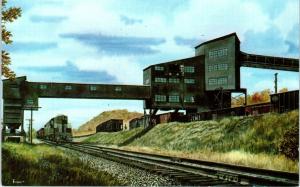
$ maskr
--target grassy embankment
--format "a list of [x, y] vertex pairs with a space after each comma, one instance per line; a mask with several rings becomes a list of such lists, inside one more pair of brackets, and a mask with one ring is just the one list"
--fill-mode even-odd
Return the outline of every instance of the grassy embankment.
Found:
[[[167, 124], [160, 124], [143, 136], [122, 149], [155, 153], [178, 156], [196, 159], [208, 160], [255, 167], [295, 172], [298, 172], [298, 162], [287, 158], [280, 152], [280, 146], [285, 139], [284, 134], [292, 128], [298, 127], [299, 116], [298, 111], [293, 111], [285, 114], [267, 114], [263, 116], [255, 117], [230, 117], [215, 121], [203, 121], [187, 123], [179, 123], [175, 122]], [[101, 133], [94, 135], [93, 142], [109, 144], [116, 144], [113, 140], [107, 141], [108, 137]], [[107, 136], [112, 138], [120, 136], [116, 133]], [[122, 140], [119, 138], [118, 143]], [[127, 140], [124, 137], [123, 141]], [[87, 138], [86, 142], [90, 141]]]
[[126, 140], [143, 130], [143, 129], [141, 126], [140, 128], [136, 128], [132, 130], [128, 131], [112, 132], [100, 132], [89, 137], [83, 140], [83, 142], [90, 143], [97, 143], [101, 142], [102, 145], [117, 145], [124, 142]]
[[70, 186], [75, 185], [95, 185], [100, 186], [123, 185], [106, 172], [100, 172], [90, 167], [82, 162], [77, 158], [72, 157], [66, 154], [61, 150], [45, 145], [32, 145], [24, 144], [4, 143], [2, 146], [2, 184], [5, 185], [56, 185], [66, 185]]

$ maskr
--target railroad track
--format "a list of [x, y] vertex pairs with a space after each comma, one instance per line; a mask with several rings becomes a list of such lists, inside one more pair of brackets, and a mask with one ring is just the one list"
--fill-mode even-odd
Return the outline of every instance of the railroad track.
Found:
[[[136, 152], [104, 147], [88, 144], [81, 144], [68, 143], [64, 144], [60, 144], [60, 146], [78, 151], [111, 160], [150, 171], [162, 175], [166, 175], [175, 179], [183, 185], [204, 185], [202, 186], [220, 185], [224, 186], [231, 185], [259, 185], [282, 186], [298, 186], [299, 182], [299, 174], [293, 173], [253, 168], [249, 167], [232, 165], [228, 164], [182, 158]], [[46, 141], [47, 143], [52, 144], [54, 143]]]

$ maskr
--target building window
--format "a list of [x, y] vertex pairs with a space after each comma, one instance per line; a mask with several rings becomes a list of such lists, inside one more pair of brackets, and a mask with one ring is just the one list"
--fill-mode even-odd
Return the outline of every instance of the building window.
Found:
[[65, 90], [72, 90], [72, 86], [68, 85], [66, 87], [65, 85]]
[[195, 79], [184, 79], [184, 83], [189, 84], [195, 84]]
[[217, 83], [217, 79], [215, 78], [209, 78], [208, 80], [208, 84], [211, 85], [216, 85]]
[[169, 78], [169, 83], [179, 83], [181, 81], [177, 78]]
[[164, 67], [162, 66], [155, 66], [155, 70], [158, 71], [164, 71]]
[[229, 55], [228, 54], [228, 49], [226, 48], [222, 49], [220, 49], [209, 51], [209, 56], [208, 54], [209, 58], [209, 59], [218, 58], [225, 56]]
[[222, 63], [218, 64], [210, 65], [209, 64], [208, 69], [209, 72], [215, 71], [219, 71], [228, 70], [228, 64], [226, 63]]
[[145, 85], [149, 85], [150, 83], [150, 82], [149, 78], [145, 80]]
[[155, 101], [158, 102], [166, 102], [166, 95], [155, 95]]
[[185, 66], [184, 68], [184, 72], [189, 73], [194, 73], [195, 72], [195, 68], [192, 66]]
[[218, 69], [218, 64], [215, 64], [214, 67], [214, 71], [217, 71]]
[[155, 82], [160, 83], [166, 83], [167, 81], [167, 79], [165, 78], [155, 78]]
[[222, 63], [218, 65], [218, 70], [228, 70], [228, 64], [224, 63]]
[[227, 77], [222, 77], [218, 78], [218, 85], [222, 85], [227, 84]]
[[169, 102], [179, 102], [179, 95], [170, 95], [169, 98]]
[[91, 86], [90, 87], [90, 91], [96, 91], [97, 89], [97, 87], [93, 85]]
[[44, 84], [40, 85], [40, 89], [43, 90], [47, 89], [47, 85], [42, 85]]
[[118, 92], [122, 91], [122, 88], [118, 86], [119, 87], [115, 87], [115, 91]]
[[26, 104], [29, 105], [33, 105], [34, 103], [33, 99], [27, 99], [27, 100]]
[[195, 96], [185, 96], [184, 98], [184, 102], [187, 103], [194, 103], [195, 102], [194, 97]]

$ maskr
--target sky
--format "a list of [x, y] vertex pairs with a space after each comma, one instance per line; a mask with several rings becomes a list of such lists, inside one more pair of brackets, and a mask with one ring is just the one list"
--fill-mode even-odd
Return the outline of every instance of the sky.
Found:
[[[142, 70], [150, 65], [194, 56], [194, 47], [202, 42], [231, 33], [236, 32], [241, 42], [241, 51], [249, 53], [287, 57], [299, 58], [299, 7], [298, 0], [155, 0], [150, 1], [142, 0], [20, 0], [9, 0], [8, 6], [18, 6], [22, 8], [22, 17], [6, 26], [13, 33], [13, 45], [5, 47], [11, 53], [12, 63], [12, 68], [18, 76], [27, 76], [28, 81], [93, 83], [142, 84]], [[51, 118], [59, 114], [65, 114], [69, 116], [69, 120], [73, 127], [76, 128], [100, 113], [107, 110], [118, 109], [143, 112], [143, 101], [112, 100], [64, 99], [39, 99], [40, 110], [34, 113], [34, 128], [39, 129]], [[279, 89], [286, 87], [290, 90], [299, 89], [299, 73], [251, 68], [241, 68], [241, 88], [247, 88], [249, 94], [269, 88], [274, 91], [274, 73], [278, 72], [278, 85]], [[29, 119], [29, 112], [25, 112], [25, 119]]]

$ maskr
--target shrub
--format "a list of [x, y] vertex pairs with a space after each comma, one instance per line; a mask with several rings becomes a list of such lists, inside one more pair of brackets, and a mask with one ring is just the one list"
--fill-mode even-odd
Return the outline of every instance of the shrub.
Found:
[[299, 127], [300, 126], [296, 125], [286, 131], [280, 143], [279, 149], [280, 153], [293, 160], [299, 160]]

